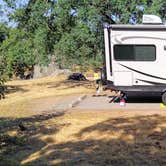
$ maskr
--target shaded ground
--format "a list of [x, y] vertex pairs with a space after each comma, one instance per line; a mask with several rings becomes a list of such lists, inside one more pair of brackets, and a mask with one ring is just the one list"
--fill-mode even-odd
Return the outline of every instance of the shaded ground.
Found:
[[[162, 166], [166, 165], [166, 160], [165, 156], [166, 150], [166, 144], [165, 140], [166, 134], [166, 115], [155, 114], [143, 116], [138, 115], [136, 116], [128, 116], [124, 114], [120, 117], [112, 116], [112, 114], [107, 112], [102, 112], [97, 114], [91, 113], [74, 114], [41, 116], [37, 116], [32, 118], [16, 119], [14, 120], [1, 118], [1, 126], [8, 127], [8, 133], [5, 129], [5, 133], [9, 135], [6, 138], [1, 136], [1, 149], [0, 154], [1, 158], [0, 165], [30, 165], [34, 166], [39, 165], [47, 166], [48, 165], [55, 165], [59, 166], [68, 165], [80, 165], [87, 166], [91, 165], [98, 166], [104, 165], [121, 166], [137, 165], [158, 166]], [[22, 132], [18, 126], [21, 121], [27, 129]], [[0, 131], [3, 131], [2, 127]]]

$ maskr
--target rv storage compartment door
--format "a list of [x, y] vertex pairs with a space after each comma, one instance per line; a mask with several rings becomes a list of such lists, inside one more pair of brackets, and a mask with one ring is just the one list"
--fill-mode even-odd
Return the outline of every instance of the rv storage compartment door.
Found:
[[128, 71], [115, 71], [114, 74], [114, 85], [117, 86], [132, 86], [133, 84], [133, 82], [132, 79], [133, 81], [132, 72]]

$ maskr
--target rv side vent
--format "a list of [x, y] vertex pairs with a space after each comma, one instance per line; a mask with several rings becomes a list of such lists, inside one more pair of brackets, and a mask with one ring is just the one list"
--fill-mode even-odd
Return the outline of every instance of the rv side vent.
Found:
[[143, 15], [143, 24], [163, 24], [161, 18], [155, 15]]

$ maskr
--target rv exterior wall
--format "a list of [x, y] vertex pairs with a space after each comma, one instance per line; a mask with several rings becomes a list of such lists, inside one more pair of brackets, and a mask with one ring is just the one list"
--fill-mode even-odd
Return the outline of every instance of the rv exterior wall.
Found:
[[[107, 79], [113, 82], [115, 86], [131, 86], [129, 87], [136, 86], [166, 86], [166, 68], [165, 70], [166, 62], [166, 27], [162, 25], [161, 26], [153, 25], [154, 26], [144, 25], [135, 26], [129, 25], [114, 25], [116, 26], [111, 26], [109, 34], [105, 32], [105, 35], [109, 36], [110, 34], [111, 40], [110, 46], [111, 50], [111, 57], [108, 50], [109, 50], [107, 39], [107, 37], [105, 37], [105, 49], [108, 51], [106, 55]], [[129, 56], [129, 59], [125, 59], [120, 60], [115, 58], [115, 46], [126, 46], [127, 51], [123, 53], [123, 48], [118, 54], [123, 54], [124, 58], [125, 57]], [[110, 57], [112, 60], [112, 75], [111, 77], [110, 70]], [[137, 59], [132, 59], [132, 53], [138, 57]], [[142, 59], [140, 58], [146, 56], [146, 54], [151, 54], [146, 57]]]
[[108, 28], [105, 28], [104, 31], [104, 35], [105, 49], [105, 54], [106, 64], [106, 68], [107, 80], [112, 80], [112, 74], [111, 67], [112, 69], [111, 62], [112, 64], [111, 52], [110, 47], [111, 49], [110, 45], [111, 47], [110, 38], [110, 32]]

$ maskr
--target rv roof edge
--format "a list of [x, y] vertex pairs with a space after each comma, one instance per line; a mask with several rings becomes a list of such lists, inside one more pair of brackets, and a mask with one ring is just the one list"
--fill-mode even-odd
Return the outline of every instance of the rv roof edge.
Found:
[[110, 27], [112, 30], [117, 30], [115, 29], [122, 30], [120, 29], [124, 30], [128, 30], [126, 29], [133, 30], [138, 30], [136, 29], [141, 30], [164, 30], [165, 32], [166, 28], [166, 25], [161, 24], [159, 25], [149, 24], [151, 25], [147, 24], [139, 24], [135, 25], [127, 24], [111, 24]]

